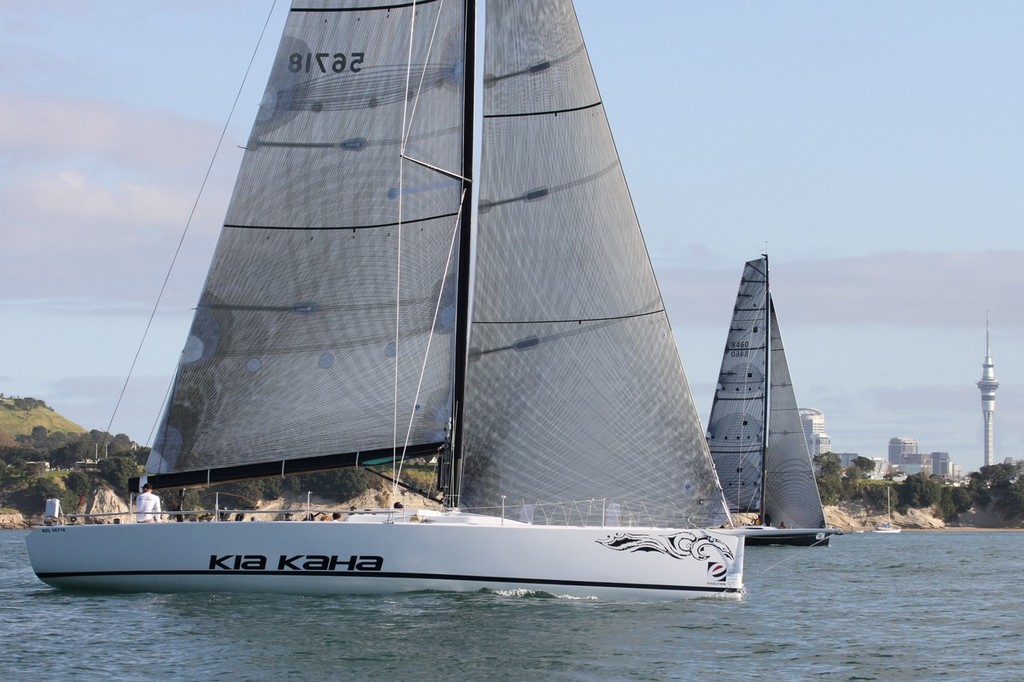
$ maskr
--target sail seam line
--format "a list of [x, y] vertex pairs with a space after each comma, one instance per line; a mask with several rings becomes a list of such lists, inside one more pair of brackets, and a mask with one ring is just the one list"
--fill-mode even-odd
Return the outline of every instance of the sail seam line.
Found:
[[594, 322], [622, 320], [644, 317], [661, 314], [665, 312], [664, 308], [648, 312], [614, 316], [587, 318], [573, 318], [546, 320], [512, 320], [496, 321], [474, 320], [472, 324], [486, 324], [490, 325], [509, 324], [553, 324], [573, 322]]
[[416, 0], [412, 2], [398, 3], [390, 5], [378, 6], [345, 7], [341, 8], [292, 8], [288, 11], [298, 13], [341, 13], [371, 11], [406, 9], [427, 4], [431, 4], [440, 0]]
[[251, 230], [269, 230], [286, 231], [299, 230], [320, 231], [353, 230], [374, 229], [392, 227], [397, 227], [401, 224], [405, 225], [430, 221], [447, 218], [457, 217], [459, 212], [449, 213], [398, 222], [361, 225], [337, 226], [285, 226], [255, 225], [225, 224], [224, 228]]
[[557, 115], [561, 113], [567, 113], [587, 110], [596, 107], [601, 106], [603, 102], [599, 101], [592, 104], [571, 108], [533, 112], [498, 114], [485, 114], [482, 118], [487, 119], [509, 118], [552, 115]]

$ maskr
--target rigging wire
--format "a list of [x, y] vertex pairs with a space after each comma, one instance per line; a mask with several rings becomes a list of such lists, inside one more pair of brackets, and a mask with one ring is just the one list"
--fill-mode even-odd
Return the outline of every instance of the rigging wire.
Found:
[[[400, 349], [402, 240], [403, 236], [404, 206], [404, 175], [405, 171], [404, 152], [406, 142], [408, 119], [408, 96], [403, 98], [402, 128], [398, 160], [399, 168], [398, 193], [398, 214], [397, 229], [395, 299], [395, 330], [394, 337], [395, 351], [393, 381], [393, 431], [392, 454], [392, 479], [397, 480], [399, 468], [398, 463], [398, 409]], [[405, 83], [405, 92], [408, 93], [412, 70], [412, 53], [415, 28], [416, 11], [411, 12]], [[391, 506], [393, 507], [398, 495], [397, 484], [393, 483], [391, 494]]]
[[[243, 89], [264, 38], [278, 0], [273, 0], [262, 30], [253, 51], [225, 123], [195, 199], [151, 311], [141, 339], [114, 407], [106, 430], [105, 441], [109, 433], [130, 381], [164, 295], [170, 278], [196, 213], [199, 201], [202, 196], [223, 143], [228, 127], [236, 109]], [[152, 442], [159, 422], [159, 414], [146, 442]], [[172, 376], [171, 382], [165, 395], [165, 404], [174, 380]]]
[[[459, 233], [458, 227], [461, 222], [461, 209], [459, 215], [456, 219], [452, 231], [448, 254], [431, 325], [431, 330], [427, 338], [427, 342], [422, 363], [407, 427], [404, 441], [401, 461], [398, 465], [395, 485], [397, 487], [412, 431], [415, 414], [425, 374], [431, 346], [434, 338], [448, 276], [454, 256], [456, 240]], [[460, 206], [465, 206], [465, 190], [463, 190]]]
[[[394, 394], [393, 406], [392, 506], [398, 494], [399, 479], [410, 437], [417, 404], [429, 354], [429, 350], [444, 289], [442, 284], [421, 368], [420, 376], [409, 415], [409, 422], [399, 458], [398, 438], [399, 368], [400, 355], [399, 351], [401, 311], [401, 280], [404, 195], [404, 177], [407, 145], [426, 73], [428, 63], [426, 59], [420, 73], [411, 113], [409, 109], [409, 96], [403, 97], [402, 132], [399, 153], [399, 180], [397, 229], [398, 235], [396, 273], [395, 332]], [[405, 88], [409, 94], [413, 73], [412, 56], [416, 25], [416, 11], [410, 17], [409, 39]], [[437, 11], [427, 50], [428, 54], [432, 51], [440, 22], [441, 12]], [[448, 265], [443, 276], [447, 277]], [[451, 258], [451, 246], [448, 263]]]

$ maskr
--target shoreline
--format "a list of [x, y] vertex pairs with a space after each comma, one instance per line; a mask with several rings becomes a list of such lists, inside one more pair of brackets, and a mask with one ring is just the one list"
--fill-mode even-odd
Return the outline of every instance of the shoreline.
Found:
[[[1024, 528], [1014, 527], [1004, 527], [992, 528], [972, 526], [947, 526], [939, 528], [901, 528], [901, 532], [909, 532], [913, 533], [928, 532], [1024, 532]], [[859, 532], [843, 530], [843, 534], [853, 534]], [[863, 532], [868, 533], [874, 532], [870, 529], [864, 529]]]
[[[989, 527], [967, 526], [945, 526], [935, 528], [901, 527], [901, 533], [913, 533], [936, 532], [940, 533], [953, 532], [981, 532], [1004, 533], [1024, 533], [1024, 527]], [[0, 531], [30, 531], [44, 526], [43, 522], [27, 524], [22, 526], [17, 526], [5, 524], [0, 524]], [[874, 530], [870, 527], [858, 528], [837, 528], [841, 531], [840, 535], [872, 534]]]

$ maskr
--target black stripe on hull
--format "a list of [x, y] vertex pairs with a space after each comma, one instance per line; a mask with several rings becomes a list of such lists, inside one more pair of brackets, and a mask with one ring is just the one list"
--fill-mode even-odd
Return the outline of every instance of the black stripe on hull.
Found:
[[[743, 592], [741, 588], [729, 587], [646, 584], [530, 578], [441, 574], [425, 574], [406, 572], [359, 572], [331, 573], [319, 571], [234, 571], [183, 570], [158, 570], [150, 571], [45, 572], [36, 574], [43, 581], [77, 578], [96, 578], [126, 576], [152, 577], [159, 576], [211, 576], [226, 577], [271, 576], [275, 577], [284, 576], [333, 578], [357, 577], [362, 578], [405, 579], [441, 581], [515, 584], [522, 585], [541, 585], [643, 590], [686, 592], [706, 592], [718, 594], [735, 594]], [[100, 585], [89, 589], [103, 589]]]

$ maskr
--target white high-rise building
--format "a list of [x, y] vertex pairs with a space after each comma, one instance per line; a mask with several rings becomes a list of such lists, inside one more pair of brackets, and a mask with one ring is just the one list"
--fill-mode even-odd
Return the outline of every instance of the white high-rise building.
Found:
[[799, 414], [809, 453], [812, 457], [816, 455], [831, 451], [831, 439], [824, 429], [824, 415], [820, 410], [809, 408], [799, 408]]
[[989, 320], [986, 315], [986, 353], [983, 365], [983, 374], [981, 380], [977, 381], [977, 386], [981, 392], [984, 432], [983, 450], [984, 458], [984, 465], [989, 466], [994, 465], [994, 446], [993, 419], [995, 408], [995, 393], [999, 386], [994, 374], [994, 364], [991, 356], [990, 345]]

